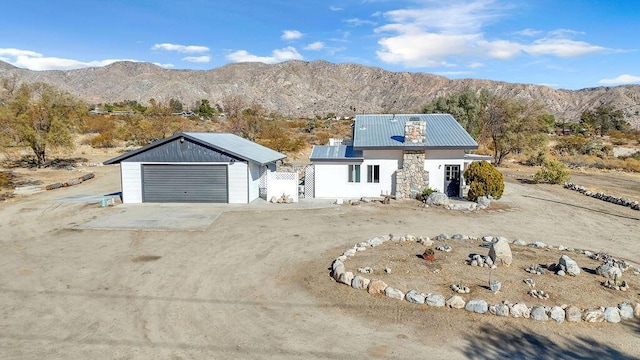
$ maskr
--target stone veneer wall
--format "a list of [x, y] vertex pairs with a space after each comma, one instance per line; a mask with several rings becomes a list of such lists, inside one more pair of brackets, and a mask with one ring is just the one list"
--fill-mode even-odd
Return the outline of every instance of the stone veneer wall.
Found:
[[396, 172], [396, 199], [398, 200], [414, 198], [425, 188], [427, 188], [429, 183], [429, 176], [428, 172], [424, 170], [425, 156], [425, 151], [404, 151], [403, 156], [403, 167]]

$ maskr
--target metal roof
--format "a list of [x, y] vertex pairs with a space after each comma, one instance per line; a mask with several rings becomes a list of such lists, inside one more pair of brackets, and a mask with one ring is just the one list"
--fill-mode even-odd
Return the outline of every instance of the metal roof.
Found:
[[[477, 149], [478, 144], [456, 120], [450, 114], [371, 114], [369, 115], [357, 115], [355, 120], [353, 146], [359, 149], [393, 148], [414, 149], [463, 149], [470, 150]], [[416, 143], [404, 142], [405, 123], [410, 120], [422, 120], [426, 122], [426, 135], [424, 143]]]
[[103, 163], [106, 165], [118, 163], [128, 158], [167, 143], [178, 139], [184, 137], [196, 142], [243, 160], [254, 162], [263, 165], [277, 161], [287, 156], [256, 143], [233, 134], [225, 133], [206, 133], [186, 132], [176, 134], [170, 137], [157, 141], [145, 146], [108, 160]]
[[335, 146], [325, 145], [317, 145], [313, 147], [313, 149], [310, 158], [311, 161], [358, 161], [360, 162], [364, 160], [364, 158], [361, 150], [354, 150], [352, 146], [339, 145]]

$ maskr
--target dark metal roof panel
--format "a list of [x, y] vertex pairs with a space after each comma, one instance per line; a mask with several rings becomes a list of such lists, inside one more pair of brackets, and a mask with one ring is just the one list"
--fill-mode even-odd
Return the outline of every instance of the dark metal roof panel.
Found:
[[[356, 115], [354, 127], [354, 138], [353, 147], [370, 149], [377, 148], [420, 148], [429, 149], [446, 148], [477, 149], [478, 144], [450, 114], [374, 114], [372, 115]], [[416, 143], [404, 142], [404, 133], [405, 123], [410, 120], [423, 120], [426, 124], [426, 134], [424, 143]]]
[[[157, 162], [224, 162], [236, 159], [253, 162], [263, 165], [285, 158], [285, 155], [235, 135], [224, 133], [180, 133], [166, 138], [108, 160], [104, 162], [105, 165], [114, 164], [124, 161]], [[185, 141], [180, 141], [182, 137]]]

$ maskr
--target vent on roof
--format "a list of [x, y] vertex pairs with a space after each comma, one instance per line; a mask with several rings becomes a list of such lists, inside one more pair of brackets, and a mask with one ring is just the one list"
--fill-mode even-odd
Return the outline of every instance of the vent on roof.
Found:
[[391, 122], [397, 122], [397, 120], [395, 114], [393, 114], [391, 120]]

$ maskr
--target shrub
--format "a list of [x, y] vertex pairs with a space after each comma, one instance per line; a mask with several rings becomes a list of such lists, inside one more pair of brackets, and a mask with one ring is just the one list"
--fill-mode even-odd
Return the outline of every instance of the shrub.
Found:
[[93, 148], [110, 148], [115, 147], [115, 138], [114, 134], [110, 131], [109, 131], [101, 133], [92, 139], [91, 139], [90, 143]]
[[476, 201], [478, 197], [485, 196], [490, 196], [498, 200], [502, 196], [504, 189], [504, 182], [502, 174], [491, 164], [485, 160], [480, 162], [473, 162], [464, 173], [464, 177], [466, 181], [470, 186], [467, 197], [471, 201]]
[[542, 169], [537, 172], [534, 176], [534, 182], [541, 182], [553, 184], [558, 184], [566, 182], [570, 179], [570, 174], [568, 170], [565, 165], [561, 162], [556, 160], [549, 160], [544, 162]]
[[424, 202], [426, 201], [429, 196], [430, 195], [435, 192], [437, 191], [435, 190], [430, 188], [426, 188], [422, 190], [422, 192], [417, 194], [416, 199], [421, 201]]
[[546, 159], [546, 155], [545, 151], [541, 150], [528, 155], [530, 156], [522, 162], [523, 165], [530, 166], [539, 166], [543, 165]]

